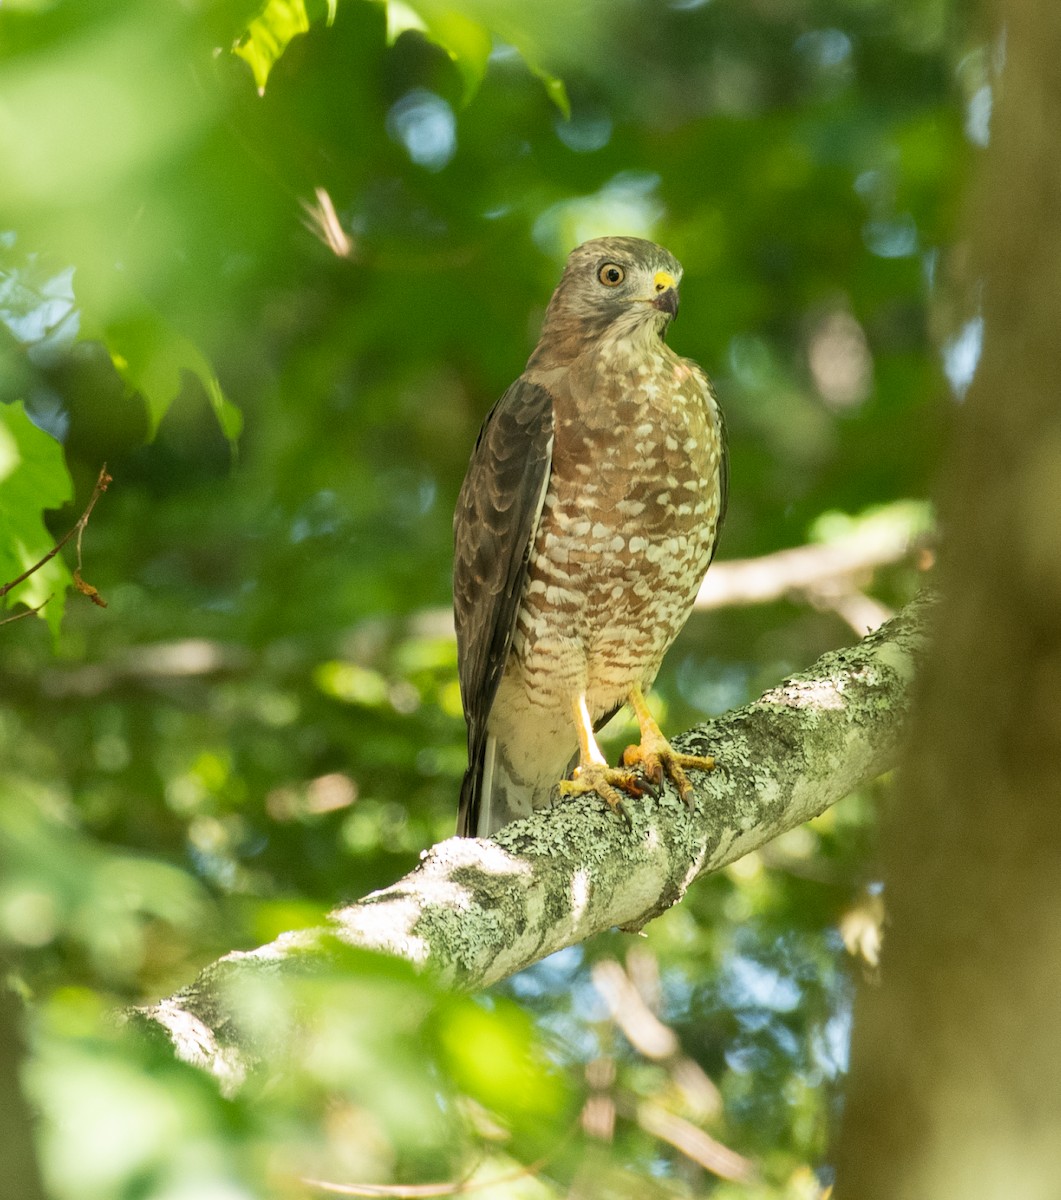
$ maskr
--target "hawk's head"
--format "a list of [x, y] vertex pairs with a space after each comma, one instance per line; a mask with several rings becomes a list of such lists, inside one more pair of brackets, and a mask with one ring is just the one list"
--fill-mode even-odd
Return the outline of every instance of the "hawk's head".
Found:
[[568, 361], [606, 333], [619, 337], [662, 336], [678, 308], [678, 288], [683, 268], [669, 251], [654, 243], [640, 238], [617, 236], [589, 240], [571, 252], [558, 286], [548, 306], [540, 343], [530, 362]]

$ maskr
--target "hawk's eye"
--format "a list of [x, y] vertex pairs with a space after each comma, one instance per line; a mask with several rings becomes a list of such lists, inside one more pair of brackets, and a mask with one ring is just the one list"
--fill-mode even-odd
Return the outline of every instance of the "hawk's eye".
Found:
[[625, 277], [625, 272], [623, 268], [617, 264], [613, 263], [606, 263], [600, 269], [598, 273], [598, 278], [601, 283], [608, 287], [616, 287], [622, 283]]

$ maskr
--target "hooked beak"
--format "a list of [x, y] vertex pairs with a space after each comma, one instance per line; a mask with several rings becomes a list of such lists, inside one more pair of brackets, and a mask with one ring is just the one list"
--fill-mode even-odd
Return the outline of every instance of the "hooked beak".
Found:
[[654, 308], [667, 314], [673, 319], [677, 314], [679, 305], [679, 299], [676, 280], [669, 272], [660, 271], [655, 274], [653, 284], [655, 296], [650, 302]]

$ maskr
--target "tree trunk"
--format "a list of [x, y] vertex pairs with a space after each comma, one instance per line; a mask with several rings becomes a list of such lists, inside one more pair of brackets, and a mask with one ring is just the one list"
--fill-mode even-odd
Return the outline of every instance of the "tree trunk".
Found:
[[[20, 1200], [44, 1200], [44, 1192], [36, 1161], [32, 1121], [21, 1086], [20, 1069], [24, 1053], [21, 1023], [21, 1005], [4, 981], [0, 978], [0, 1195], [16, 1197]], [[7, 965], [0, 958], [0, 969]]]
[[1061, 10], [1054, 0], [1001, 0], [996, 9], [1006, 57], [971, 225], [972, 248], [984, 282], [985, 349], [968, 397], [944, 490], [939, 633], [920, 685], [912, 747], [884, 842], [888, 916], [881, 988], [866, 987], [858, 1000], [846, 1116], [837, 1153], [837, 1200], [1055, 1200], [1061, 1193], [1061, 72]]

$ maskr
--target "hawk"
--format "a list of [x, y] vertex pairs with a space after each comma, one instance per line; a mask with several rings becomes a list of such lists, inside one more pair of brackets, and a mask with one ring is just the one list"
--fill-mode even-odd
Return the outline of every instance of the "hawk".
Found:
[[[727, 460], [723, 418], [707, 378], [698, 365], [672, 352], [663, 338], [677, 311], [681, 265], [666, 249], [640, 238], [608, 237], [588, 241], [572, 251], [545, 315], [540, 339], [523, 372], [493, 407], [480, 431], [455, 511], [454, 593], [460, 685], [467, 725], [469, 765], [462, 784], [457, 833], [482, 837], [562, 795], [596, 793], [622, 810], [621, 792], [640, 796], [634, 765], [655, 785], [667, 774], [687, 802], [693, 795], [686, 768], [709, 769], [714, 760], [674, 752], [654, 720], [644, 699], [666, 652], [683, 626], [716, 548], [727, 500]], [[594, 735], [627, 702], [640, 722], [640, 745], [627, 748], [620, 768], [608, 766]]]

